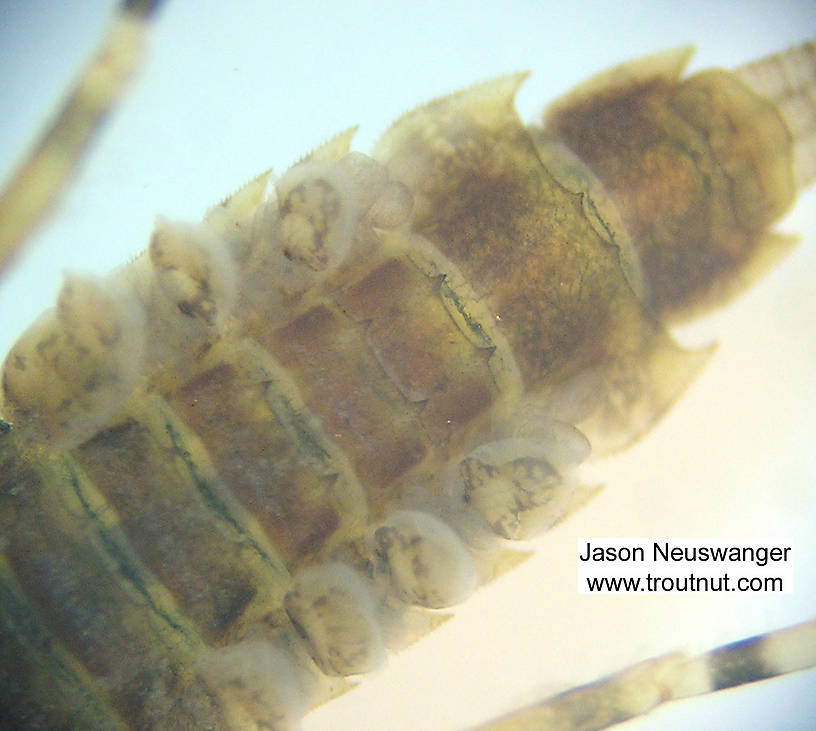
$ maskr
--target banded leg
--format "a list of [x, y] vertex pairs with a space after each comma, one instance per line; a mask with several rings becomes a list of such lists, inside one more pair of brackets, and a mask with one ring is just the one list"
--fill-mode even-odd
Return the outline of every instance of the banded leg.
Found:
[[479, 726], [484, 731], [524, 731], [528, 729], [602, 729], [648, 713], [664, 703], [732, 688], [813, 667], [816, 663], [816, 620], [793, 627], [729, 644], [693, 658], [677, 655], [669, 655], [645, 661], [606, 678], [568, 691]]

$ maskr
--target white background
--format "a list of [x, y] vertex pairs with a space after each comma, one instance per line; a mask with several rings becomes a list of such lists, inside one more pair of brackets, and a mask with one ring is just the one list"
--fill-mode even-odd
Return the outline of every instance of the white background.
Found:
[[[442, 630], [391, 661], [390, 669], [309, 717], [306, 728], [454, 729], [483, 720], [538, 692], [554, 692], [660, 652], [686, 648], [693, 651], [813, 617], [816, 611], [816, 450], [813, 446], [816, 360], [814, 274], [816, 270], [816, 200], [812, 190], [782, 227], [805, 234], [801, 247], [741, 303], [683, 336], [698, 344], [719, 338], [721, 346], [703, 377], [649, 437], [615, 461], [595, 466], [593, 475], [608, 486], [596, 503], [540, 541], [536, 558], [470, 600]], [[24, 324], [53, 302], [62, 269], [107, 271], [144, 246], [156, 214], [195, 221], [212, 204], [269, 165], [280, 171], [311, 147], [352, 124], [362, 123], [356, 146], [364, 151], [391, 121], [415, 104], [482, 79], [523, 68], [535, 71], [517, 100], [527, 120], [546, 102], [595, 71], [631, 57], [691, 42], [700, 48], [693, 67], [738, 64], [816, 35], [816, 6], [811, 2], [527, 2], [212, 2], [171, 0], [159, 17], [145, 71], [104, 130], [75, 185], [0, 290], [0, 353], [5, 351]], [[792, 537], [798, 549], [794, 596], [577, 596], [575, 589], [576, 537], [613, 536]], [[0, 169], [7, 170], [106, 25], [111, 2], [0, 3]], [[816, 673], [660, 713], [639, 724], [645, 728], [799, 727], [815, 717]]]

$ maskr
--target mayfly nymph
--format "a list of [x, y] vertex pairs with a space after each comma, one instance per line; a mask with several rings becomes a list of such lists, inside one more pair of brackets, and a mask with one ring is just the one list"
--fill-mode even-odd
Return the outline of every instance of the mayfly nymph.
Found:
[[590, 81], [551, 106], [543, 124], [522, 126], [512, 102], [524, 75], [506, 76], [429, 103], [400, 119], [367, 155], [350, 151], [351, 132], [332, 138], [274, 181], [266, 172], [210, 210], [201, 225], [160, 220], [143, 256], [106, 278], [71, 277], [56, 302], [13, 347], [3, 366], [0, 596], [5, 662], [16, 670], [3, 687], [5, 714], [19, 727], [277, 728], [292, 725], [310, 707], [346, 691], [350, 681], [442, 622], [446, 609], [525, 558], [509, 542], [540, 533], [577, 510], [595, 494], [580, 478], [587, 456], [621, 450], [649, 429], [703, 368], [712, 351], [682, 349], [664, 329], [729, 301], [785, 254], [793, 241], [769, 230], [816, 175], [814, 88], [816, 47], [811, 43], [731, 72], [712, 71], [681, 78], [690, 53], [684, 49], [626, 64]]

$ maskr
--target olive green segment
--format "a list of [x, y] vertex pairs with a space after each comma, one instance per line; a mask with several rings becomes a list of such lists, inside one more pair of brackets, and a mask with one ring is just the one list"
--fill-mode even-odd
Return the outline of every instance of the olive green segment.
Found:
[[[43, 708], [57, 707], [53, 712], [70, 713], [81, 704], [78, 718], [68, 726], [80, 725], [83, 718], [105, 717], [104, 701], [93, 701], [94, 692], [82, 690], [87, 677], [94, 689], [104, 689], [121, 719], [138, 727], [201, 728], [220, 723], [220, 713], [204, 689], [196, 681], [190, 668], [203, 644], [171, 607], [161, 603], [151, 590], [152, 581], [144, 572], [119, 531], [104, 521], [89, 498], [69, 459], [51, 459], [45, 453], [20, 455], [9, 438], [3, 438], [0, 479], [0, 532], [4, 536], [3, 565], [13, 576], [4, 575], [3, 613], [6, 626], [15, 625], [15, 642], [23, 647], [20, 658], [11, 660], [17, 689], [28, 697], [29, 690], [20, 684], [21, 673], [28, 672], [32, 682], [30, 702], [35, 703], [38, 694], [49, 694], [47, 675], [52, 673], [53, 695]], [[116, 725], [113, 720], [92, 728]], [[75, 659], [66, 661], [65, 652]]]
[[696, 316], [730, 299], [778, 259], [785, 249], [762, 233], [789, 208], [795, 197], [792, 161], [792, 139], [776, 108], [725, 71], [708, 71], [678, 83], [662, 78], [653, 78], [593, 97], [578, 97], [573, 104], [562, 104], [547, 120], [548, 132], [559, 137], [599, 176], [618, 205], [641, 258], [657, 312], [664, 320], [677, 322]]
[[215, 349], [208, 361], [211, 365], [183, 386], [173, 397], [173, 406], [206, 447], [213, 465], [236, 498], [260, 525], [283, 561], [293, 570], [304, 560], [315, 557], [361, 531], [366, 524], [367, 510], [365, 497], [344, 457], [331, 447], [317, 422], [310, 414], [287, 375], [268, 353], [255, 343], [228, 343]]
[[172, 596], [180, 609], [195, 625], [208, 642], [222, 642], [252, 602], [267, 603], [282, 595], [289, 577], [280, 561], [256, 541], [225, 499], [221, 498], [215, 478], [207, 473], [202, 450], [161, 398], [145, 396], [142, 404], [129, 407], [131, 419], [102, 432], [75, 450], [75, 455], [85, 473], [118, 513], [121, 527], [131, 545]]
[[377, 360], [406, 401], [421, 406], [417, 416], [425, 432], [436, 447], [447, 451], [453, 437], [460, 435], [487, 413], [499, 394], [489, 362], [495, 348], [478, 348], [452, 318], [444, 298], [456, 299], [456, 295], [446, 284], [444, 275], [429, 277], [405, 256], [386, 259], [340, 295], [337, 301], [342, 310], [355, 320], [365, 324], [364, 338]]
[[0, 729], [83, 729], [92, 730], [123, 729], [124, 725], [106, 698], [100, 696], [89, 677], [44, 625], [12, 576], [8, 565], [0, 558]]
[[431, 450], [429, 439], [418, 416], [421, 406], [408, 401], [394, 383], [373, 352], [367, 336], [365, 323], [356, 322], [330, 302], [315, 305], [283, 327], [267, 333], [263, 342], [286, 370], [299, 391], [308, 410], [318, 418], [327, 437], [343, 451], [360, 483], [365, 489], [371, 518], [380, 516], [397, 490], [401, 480], [406, 479], [423, 461]]
[[618, 448], [642, 432], [682, 391], [701, 365], [699, 356], [679, 350], [643, 306], [622, 263], [621, 248], [609, 232], [599, 229], [596, 213], [587, 211], [584, 192], [564, 185], [544, 167], [532, 139], [520, 123], [512, 102], [520, 77], [507, 77], [429, 104], [400, 120], [380, 141], [374, 154], [388, 165], [390, 174], [413, 189], [417, 203], [414, 225], [463, 271], [476, 295], [484, 299], [512, 347], [527, 389], [544, 392], [588, 369], [598, 373], [601, 387], [596, 397], [605, 412], [615, 412], [622, 420], [617, 427], [606, 417], [599, 421], [619, 433], [609, 441], [609, 448]]

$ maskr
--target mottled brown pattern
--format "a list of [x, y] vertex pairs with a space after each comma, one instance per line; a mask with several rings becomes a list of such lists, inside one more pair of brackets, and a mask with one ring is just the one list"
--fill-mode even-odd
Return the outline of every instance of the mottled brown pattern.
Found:
[[747, 265], [767, 245], [761, 233], [789, 207], [795, 197], [790, 162], [793, 141], [775, 107], [746, 88], [736, 78], [724, 72], [713, 71], [696, 75], [677, 85], [661, 80], [588, 99], [562, 109], [548, 120], [549, 129], [564, 140], [599, 176], [618, 205], [637, 248], [652, 289], [654, 307], [664, 320], [681, 320], [722, 303], [722, 299], [735, 293], [728, 287], [735, 271]]
[[364, 324], [366, 339], [384, 369], [408, 402], [420, 405], [419, 420], [434, 444], [446, 446], [455, 431], [460, 430], [490, 407], [495, 397], [487, 362], [491, 352], [474, 347], [451, 319], [440, 297], [441, 279], [427, 277], [405, 258], [387, 260], [344, 292], [338, 302], [347, 313]]
[[206, 371], [188, 383], [175, 395], [174, 404], [183, 418], [204, 442], [220, 476], [243, 505], [259, 521], [283, 559], [292, 566], [318, 551], [339, 525], [339, 519], [331, 505], [313, 496], [333, 489], [333, 478], [317, 474], [298, 462], [292, 440], [267, 410], [257, 407], [264, 402], [265, 384], [241, 379], [234, 366], [223, 364]]
[[428, 450], [416, 419], [415, 411], [389, 380], [367, 346], [363, 327], [351, 323], [346, 317], [321, 304], [274, 333], [268, 345], [290, 371], [311, 411], [320, 416], [325, 430], [346, 452], [358, 476], [375, 504], [382, 504], [382, 496], [377, 494], [422, 460]]

